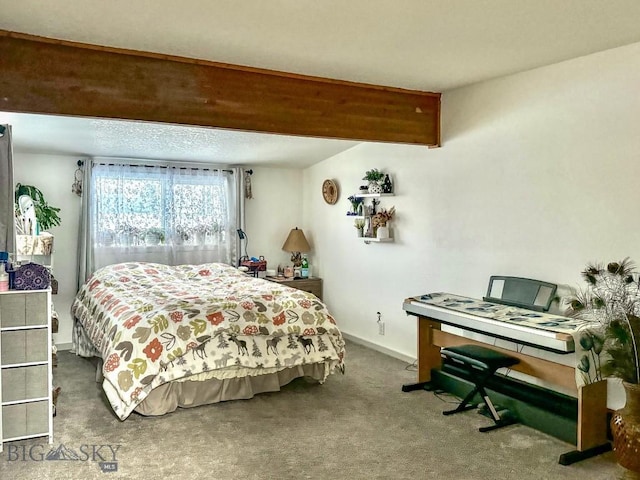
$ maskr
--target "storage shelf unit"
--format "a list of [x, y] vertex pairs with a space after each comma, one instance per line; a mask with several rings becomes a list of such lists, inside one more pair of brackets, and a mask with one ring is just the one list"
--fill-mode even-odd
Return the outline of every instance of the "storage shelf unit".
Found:
[[[393, 237], [386, 238], [364, 237], [356, 237], [361, 240], [366, 244], [372, 243], [391, 243], [395, 241]], [[391, 197], [396, 195], [393, 193], [368, 193], [366, 194], [358, 193], [353, 195], [354, 197], [361, 198], [370, 199], [374, 199], [382, 197]], [[347, 215], [347, 218], [354, 219], [362, 219], [369, 222], [371, 215], [366, 214], [364, 215]]]
[[2, 451], [4, 442], [44, 436], [48, 437], [49, 444], [53, 442], [51, 343], [51, 290], [16, 291], [0, 292], [0, 451]]

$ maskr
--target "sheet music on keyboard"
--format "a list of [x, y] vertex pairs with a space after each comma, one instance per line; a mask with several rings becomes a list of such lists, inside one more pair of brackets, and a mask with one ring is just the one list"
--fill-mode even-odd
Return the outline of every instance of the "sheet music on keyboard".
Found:
[[574, 352], [580, 336], [580, 332], [587, 323], [580, 320], [544, 312], [533, 311], [525, 308], [489, 302], [481, 299], [475, 299], [448, 293], [438, 292], [407, 298], [402, 308], [409, 313], [430, 317], [442, 323], [514, 342], [564, 354]]
[[576, 319], [543, 312], [537, 312], [518, 307], [492, 303], [448, 293], [438, 292], [415, 297], [419, 302], [480, 317], [492, 319], [510, 324], [553, 332], [572, 334], [585, 324], [586, 322]]

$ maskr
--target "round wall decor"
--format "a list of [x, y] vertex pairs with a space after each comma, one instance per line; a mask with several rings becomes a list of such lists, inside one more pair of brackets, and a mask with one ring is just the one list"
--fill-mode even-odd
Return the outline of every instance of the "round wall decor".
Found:
[[324, 199], [328, 204], [332, 205], [336, 203], [338, 198], [338, 188], [336, 183], [332, 179], [328, 179], [323, 182], [322, 187], [322, 194]]

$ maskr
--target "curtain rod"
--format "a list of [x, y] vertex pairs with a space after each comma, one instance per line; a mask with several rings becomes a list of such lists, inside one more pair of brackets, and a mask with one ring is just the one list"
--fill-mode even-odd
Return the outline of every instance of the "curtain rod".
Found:
[[[215, 167], [197, 166], [187, 167], [179, 166], [179, 162], [175, 162], [170, 165], [153, 164], [149, 165], [142, 163], [136, 163], [139, 162], [147, 162], [147, 160], [127, 159], [118, 159], [123, 165], [136, 166], [158, 167], [167, 168], [191, 169], [194, 170], [215, 170], [213, 171], [221, 170], [226, 173], [234, 173], [233, 170], [226, 169], [223, 167]], [[101, 161], [96, 158], [91, 160], [100, 165], [117, 165], [121, 163], [112, 163], [105, 160]], [[253, 169], [242, 169], [242, 167], [236, 167], [241, 169], [246, 173], [253, 176]], [[85, 160], [79, 159], [77, 162], [77, 167], [80, 168], [84, 165]]]
[[150, 165], [142, 164], [114, 163], [100, 162], [96, 162], [97, 165], [114, 166], [123, 165], [121, 166], [136, 167], [161, 168], [166, 169], [194, 170], [211, 171], [220, 171], [226, 173], [233, 173], [233, 171], [231, 170], [220, 168], [189, 167], [183, 167], [175, 165]]
[[213, 163], [202, 161], [196, 161], [166, 160], [142, 158], [120, 157], [114, 157], [94, 156], [89, 159], [96, 164], [116, 164], [131, 165], [154, 166], [165, 166], [173, 168], [194, 168], [220, 170], [224, 169], [232, 171], [236, 168], [240, 169], [243, 167], [221, 163]]

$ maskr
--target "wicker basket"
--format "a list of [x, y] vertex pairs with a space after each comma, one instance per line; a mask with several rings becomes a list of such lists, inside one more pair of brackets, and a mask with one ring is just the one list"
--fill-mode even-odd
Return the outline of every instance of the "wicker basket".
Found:
[[613, 448], [617, 462], [622, 466], [632, 472], [640, 472], [640, 385], [623, 382], [626, 395], [626, 403], [623, 408], [614, 412], [611, 422], [611, 427], [613, 439]]

